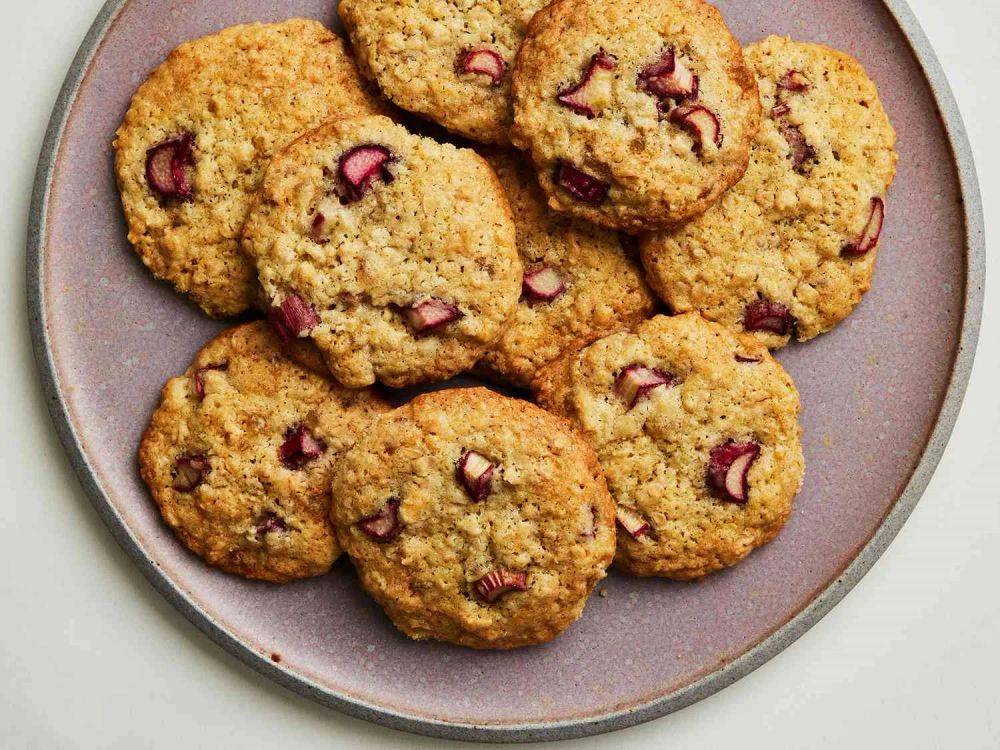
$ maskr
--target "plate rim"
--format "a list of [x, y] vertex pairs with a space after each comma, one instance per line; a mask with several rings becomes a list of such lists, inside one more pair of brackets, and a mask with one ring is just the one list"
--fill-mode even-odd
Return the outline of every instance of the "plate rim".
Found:
[[114, 537], [155, 589], [194, 625], [233, 656], [284, 687], [344, 713], [398, 730], [447, 739], [509, 743], [581, 738], [626, 728], [667, 715], [712, 695], [755, 670], [789, 646], [827, 614], [874, 565], [901, 528], [923, 494], [941, 458], [957, 420], [971, 374], [983, 311], [985, 276], [985, 237], [982, 201], [973, 155], [956, 99], [930, 43], [906, 0], [879, 0], [902, 31], [930, 87], [956, 162], [964, 209], [966, 262], [962, 322], [948, 386], [934, 425], [913, 473], [880, 525], [838, 577], [787, 622], [742, 655], [680, 689], [637, 706], [580, 719], [536, 723], [480, 724], [445, 721], [388, 709], [348, 695], [339, 694], [273, 661], [248, 645], [173, 584], [132, 533], [102, 488], [76, 432], [58, 380], [48, 329], [43, 284], [43, 266], [49, 198], [62, 137], [80, 87], [107, 32], [130, 0], [106, 0], [86, 35], [70, 67], [56, 101], [43, 143], [34, 181], [29, 216], [26, 255], [27, 308], [35, 360], [48, 408], [58, 435], [85, 492]]

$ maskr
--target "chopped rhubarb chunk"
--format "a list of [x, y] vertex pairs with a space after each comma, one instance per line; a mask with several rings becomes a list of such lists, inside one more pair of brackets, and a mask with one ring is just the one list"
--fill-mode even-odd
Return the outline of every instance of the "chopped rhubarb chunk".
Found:
[[592, 118], [611, 102], [611, 86], [614, 76], [615, 60], [603, 50], [592, 56], [584, 76], [579, 83], [558, 93], [557, 100], [577, 113]]
[[744, 314], [744, 328], [748, 331], [768, 331], [783, 336], [789, 334], [792, 324], [792, 317], [789, 310], [785, 305], [765, 299], [759, 299], [747, 305]]
[[633, 539], [638, 540], [647, 535], [651, 529], [650, 525], [644, 518], [634, 511], [619, 506], [616, 510], [616, 518], [618, 522], [622, 527]]
[[326, 449], [325, 443], [315, 437], [305, 425], [300, 424], [286, 431], [285, 439], [279, 449], [279, 459], [288, 469], [299, 469], [320, 456]]
[[268, 313], [268, 319], [279, 338], [284, 343], [309, 332], [321, 322], [318, 313], [296, 293], [292, 292], [287, 294], [281, 304], [271, 307]]
[[674, 49], [670, 47], [659, 60], [644, 69], [638, 75], [639, 84], [646, 92], [658, 97], [679, 100], [693, 100], [698, 98], [699, 78], [691, 72], [677, 56]]
[[599, 518], [598, 509], [594, 506], [590, 506], [586, 516], [583, 531], [580, 533], [587, 538], [596, 538], [599, 523], [598, 518]]
[[738, 443], [731, 439], [709, 451], [708, 484], [725, 500], [737, 503], [746, 503], [749, 495], [748, 475], [750, 468], [759, 455], [761, 446], [752, 442]]
[[879, 241], [885, 218], [885, 203], [880, 197], [872, 197], [869, 218], [861, 235], [855, 242], [845, 245], [842, 251], [845, 255], [855, 256], [864, 255], [876, 247]]
[[474, 502], [481, 502], [489, 496], [492, 488], [492, 479], [497, 466], [478, 453], [472, 450], [464, 452], [458, 463], [456, 472], [458, 479]]
[[565, 189], [572, 195], [579, 200], [592, 205], [601, 205], [606, 200], [610, 186], [594, 177], [566, 163], [559, 163], [556, 170], [556, 183]]
[[476, 593], [487, 603], [492, 603], [504, 595], [513, 591], [525, 591], [527, 587], [527, 573], [523, 571], [515, 571], [503, 569], [496, 569], [476, 581], [474, 585]]
[[283, 519], [275, 512], [268, 511], [259, 519], [255, 527], [256, 536], [263, 536], [270, 533], [277, 532], [282, 532], [287, 530], [287, 526]]
[[312, 221], [310, 227], [310, 235], [313, 240], [319, 243], [324, 243], [327, 239], [328, 223], [325, 215], [321, 212], [317, 212]]
[[205, 373], [209, 371], [224, 371], [228, 369], [228, 363], [222, 363], [218, 364], [213, 364], [198, 368], [195, 372], [194, 379], [195, 391], [196, 395], [199, 400], [203, 399], [205, 395], [204, 378]]
[[811, 81], [800, 71], [792, 69], [787, 72], [778, 82], [779, 87], [792, 92], [807, 92], [812, 86]]
[[524, 295], [531, 302], [552, 302], [562, 295], [566, 291], [567, 285], [561, 274], [553, 268], [547, 266], [543, 266], [524, 274], [522, 287]]
[[360, 520], [357, 525], [364, 533], [377, 542], [388, 542], [393, 540], [401, 533], [403, 525], [399, 517], [400, 500], [392, 498], [377, 512]]
[[188, 172], [194, 163], [194, 135], [190, 132], [172, 137], [152, 147], [147, 151], [146, 164], [146, 174], [147, 182], [154, 191], [166, 198], [179, 198], [183, 200], [191, 200], [195, 196]]
[[177, 458], [172, 473], [173, 477], [172, 486], [175, 490], [182, 492], [191, 492], [201, 484], [210, 469], [209, 460], [203, 455], [182, 455]]
[[668, 116], [671, 121], [688, 131], [695, 140], [694, 149], [700, 153], [706, 153], [711, 147], [721, 148], [723, 141], [723, 135], [720, 123], [714, 112], [702, 105], [682, 105], [672, 110]]
[[812, 146], [807, 142], [799, 127], [784, 120], [779, 123], [778, 127], [790, 147], [790, 157], [795, 171], [801, 172], [805, 171], [807, 163], [815, 159], [816, 153]]
[[613, 388], [616, 395], [631, 409], [641, 400], [649, 395], [652, 390], [662, 386], [670, 387], [674, 381], [673, 376], [660, 370], [634, 364], [623, 369], [616, 378]]
[[492, 86], [500, 86], [506, 71], [506, 63], [500, 54], [494, 50], [483, 48], [464, 50], [458, 58], [457, 67], [460, 72], [489, 76]]
[[420, 334], [429, 333], [444, 327], [464, 317], [463, 313], [453, 304], [437, 299], [431, 299], [420, 303], [415, 303], [410, 307], [403, 310], [404, 316], [413, 329]]
[[791, 112], [791, 108], [786, 102], [778, 101], [772, 109], [771, 113], [772, 117], [776, 119], [784, 117]]
[[752, 357], [736, 354], [735, 357], [735, 361], [739, 363], [749, 363], [758, 364], [762, 362], [762, 359], [757, 357]]
[[376, 179], [380, 179], [387, 184], [392, 182], [394, 178], [388, 166], [394, 159], [392, 152], [384, 146], [368, 144], [353, 148], [344, 154], [339, 161], [337, 174], [342, 203], [351, 203], [361, 200], [369, 190]]

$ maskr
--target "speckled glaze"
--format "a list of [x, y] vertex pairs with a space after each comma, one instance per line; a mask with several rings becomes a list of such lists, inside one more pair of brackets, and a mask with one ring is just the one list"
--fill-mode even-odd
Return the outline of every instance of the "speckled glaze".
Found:
[[858, 56], [876, 82], [899, 135], [900, 170], [888, 204], [889, 214], [873, 290], [852, 317], [832, 333], [779, 353], [801, 389], [808, 477], [783, 535], [738, 567], [692, 585], [611, 575], [606, 598], [594, 596], [580, 622], [551, 644], [510, 653], [483, 653], [405, 640], [361, 591], [347, 562], [320, 579], [280, 587], [243, 581], [211, 570], [183, 549], [163, 524], [138, 477], [134, 451], [165, 378], [183, 371], [197, 349], [220, 328], [147, 273], [128, 247], [112, 171], [111, 139], [135, 88], [175, 44], [234, 23], [306, 15], [334, 25], [335, 5], [327, 0], [114, 0], [108, 3], [81, 49], [58, 103], [42, 155], [34, 199], [28, 263], [30, 308], [41, 378], [48, 392], [56, 425], [88, 492], [113, 532], [159, 590], [195, 623], [234, 654], [289, 687], [349, 713], [406, 730], [457, 738], [503, 741], [566, 738], [621, 728], [681, 708], [733, 682], [788, 645], [832, 607], [874, 562], [908, 515], [932, 473], [959, 409], [978, 331], [984, 267], [981, 210], [971, 157], [947, 84], [920, 30], [901, 0], [815, 0], [718, 3], [736, 34], [747, 43], [772, 32], [828, 43]]

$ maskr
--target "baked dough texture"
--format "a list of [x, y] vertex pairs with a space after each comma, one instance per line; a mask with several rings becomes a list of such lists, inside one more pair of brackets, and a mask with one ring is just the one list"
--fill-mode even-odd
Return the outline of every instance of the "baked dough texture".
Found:
[[[161, 402], [150, 421], [139, 450], [140, 472], [165, 520], [183, 544], [214, 567], [249, 578], [280, 582], [326, 573], [341, 551], [328, 520], [331, 476], [335, 458], [349, 448], [374, 417], [390, 407], [368, 390], [345, 390], [289, 360], [266, 322], [253, 322], [229, 329], [207, 344], [184, 375], [170, 380], [162, 391]], [[291, 432], [302, 426], [323, 446], [319, 456], [304, 461], [292, 451], [283, 462], [280, 453]], [[203, 462], [201, 476], [187, 479], [177, 471], [185, 460]]]
[[[641, 239], [641, 254], [650, 284], [675, 312], [699, 311], [705, 317], [742, 332], [746, 307], [762, 299], [785, 306], [795, 324], [784, 335], [767, 329], [752, 333], [772, 349], [785, 345], [793, 336], [802, 342], [832, 329], [852, 312], [870, 287], [879, 245], [858, 256], [843, 249], [858, 240], [871, 216], [873, 199], [885, 200], [896, 171], [895, 134], [872, 81], [855, 59], [830, 47], [773, 36], [746, 48], [746, 55], [759, 80], [765, 114], [745, 178], [703, 216], [674, 231], [650, 234]], [[809, 82], [807, 90], [791, 91], [778, 84], [790, 71], [798, 71]], [[805, 159], [796, 169], [793, 143], [801, 138]]]
[[[615, 565], [632, 574], [691, 580], [735, 564], [777, 535], [790, 513], [805, 471], [798, 422], [799, 396], [791, 379], [762, 343], [705, 320], [695, 313], [673, 317], [659, 316], [640, 324], [631, 332], [616, 333], [544, 368], [535, 385], [537, 398], [544, 407], [574, 420], [594, 447], [617, 507], [649, 524], [649, 532], [637, 538], [619, 529]], [[708, 485], [708, 467], [712, 450], [729, 441], [758, 444], [759, 454], [748, 472], [748, 501], [743, 505], [720, 498]], [[670, 374], [673, 385], [655, 388], [631, 407], [615, 394], [615, 380], [625, 368], [637, 364]]]
[[[295, 19], [280, 23], [235, 26], [177, 47], [137, 90], [114, 141], [116, 173], [131, 243], [144, 264], [158, 277], [189, 296], [212, 317], [236, 316], [256, 303], [259, 295], [253, 267], [238, 251], [238, 240], [249, 205], [271, 156], [302, 133], [335, 116], [383, 113], [387, 107], [365, 88], [343, 40], [315, 21]], [[152, 189], [146, 177], [147, 151], [168, 140], [186, 133], [193, 137], [192, 199], [165, 198]]]
[[[592, 449], [565, 421], [526, 402], [510, 399], [481, 388], [447, 390], [424, 395], [381, 418], [340, 462], [333, 484], [333, 519], [339, 541], [354, 562], [365, 589], [378, 601], [399, 629], [412, 638], [442, 640], [474, 648], [504, 649], [544, 642], [556, 636], [578, 618], [594, 585], [604, 577], [615, 547], [614, 507]], [[496, 465], [489, 495], [476, 503], [456, 476], [456, 466], [465, 452], [472, 450]], [[475, 583], [499, 568], [525, 574], [523, 587], [488, 603], [477, 592]], [[385, 508], [390, 499], [398, 502], [399, 529], [390, 540], [376, 541], [363, 530], [360, 522]]]

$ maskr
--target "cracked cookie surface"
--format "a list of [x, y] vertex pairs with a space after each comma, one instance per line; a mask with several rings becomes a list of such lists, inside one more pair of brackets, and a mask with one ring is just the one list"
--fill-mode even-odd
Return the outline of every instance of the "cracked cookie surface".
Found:
[[[694, 311], [736, 330], [749, 330], [773, 349], [784, 345], [794, 336], [803, 342], [831, 329], [850, 314], [870, 287], [878, 250], [878, 236], [872, 232], [862, 253], [857, 244], [871, 221], [878, 200], [885, 209], [885, 198], [896, 170], [895, 134], [873, 84], [857, 60], [826, 46], [772, 36], [746, 48], [746, 58], [757, 74], [765, 113], [745, 178], [704, 215], [676, 230], [643, 236], [640, 251], [650, 284], [675, 312]], [[747, 308], [768, 303], [782, 314], [761, 327]]]
[[[523, 268], [529, 280], [522, 292], [521, 300], [507, 329], [477, 364], [477, 370], [488, 377], [496, 378], [520, 387], [527, 387], [542, 366], [611, 332], [629, 327], [652, 314], [655, 302], [636, 259], [623, 248], [621, 237], [615, 232], [551, 212], [539, 187], [528, 156], [515, 152], [489, 150], [483, 154], [493, 167], [508, 196], [517, 232], [518, 248]], [[529, 278], [543, 274], [552, 274], [549, 295], [542, 286], [534, 291]]]
[[[543, 406], [574, 421], [595, 448], [620, 514], [615, 564], [631, 574], [692, 580], [739, 562], [754, 549], [772, 540], [784, 525], [805, 472], [798, 424], [799, 396], [790, 377], [762, 343], [691, 314], [674, 317], [659, 316], [638, 325], [633, 331], [614, 334], [544, 368], [535, 384], [536, 395]], [[753, 459], [740, 477], [745, 490], [742, 503], [713, 486], [712, 468], [720, 452], [729, 447], [755, 446]], [[637, 365], [659, 374], [654, 388], [628, 390], [621, 387], [623, 372]]]
[[228, 330], [203, 347], [185, 375], [171, 379], [163, 389], [161, 401], [143, 437], [138, 457], [141, 473], [165, 521], [184, 545], [215, 567], [250, 578], [281, 582], [325, 573], [341, 552], [329, 522], [330, 482], [335, 458], [349, 448], [371, 419], [390, 407], [367, 390], [348, 391], [290, 361], [266, 323], [257, 321]]
[[745, 63], [739, 43], [732, 36], [717, 10], [700, 0], [666, 0], [654, 4], [640, 0], [555, 0], [533, 18], [514, 69], [515, 124], [510, 135], [515, 146], [530, 151], [551, 207], [602, 225], [633, 232], [675, 225], [705, 212], [746, 170], [750, 144], [759, 124], [760, 104], [755, 79]]
[[333, 376], [349, 388], [369, 385], [377, 380], [394, 387], [447, 378], [472, 366], [490, 343], [500, 335], [518, 301], [522, 268], [517, 253], [514, 225], [503, 189], [489, 165], [474, 152], [413, 135], [383, 116], [334, 121], [302, 137], [274, 158], [244, 231], [243, 248], [255, 260], [266, 298], [273, 308], [294, 308], [291, 335], [310, 336], [323, 353]]
[[348, 30], [363, 74], [376, 81], [389, 99], [402, 108], [432, 120], [454, 132], [481, 143], [509, 144], [508, 131], [512, 122], [511, 69], [529, 21], [546, 0], [397, 0], [388, 4], [382, 0], [343, 0], [337, 9]]
[[[334, 116], [384, 113], [385, 105], [365, 88], [343, 40], [313, 20], [294, 19], [282, 23], [235, 26], [177, 47], [138, 89], [115, 139], [116, 173], [131, 243], [144, 263], [157, 276], [189, 296], [213, 318], [237, 315], [258, 301], [259, 292], [252, 266], [239, 252], [238, 240], [249, 206], [270, 156], [302, 133]], [[185, 195], [158, 193], [146, 172], [149, 151], [179, 136], [192, 138]]]
[[[587, 598], [610, 564], [615, 546], [614, 507], [592, 450], [567, 422], [528, 403], [510, 399], [481, 388], [449, 390], [423, 395], [380, 419], [341, 461], [332, 488], [337, 501], [331, 514], [340, 543], [353, 560], [365, 589], [381, 604], [397, 627], [412, 638], [442, 640], [477, 648], [501, 649], [540, 643], [555, 637], [580, 616]], [[479, 477], [487, 464], [493, 467], [477, 501], [456, 473], [469, 450], [482, 458]]]

